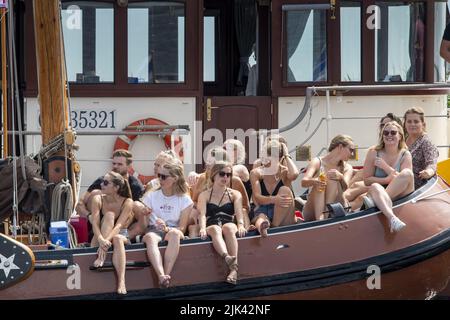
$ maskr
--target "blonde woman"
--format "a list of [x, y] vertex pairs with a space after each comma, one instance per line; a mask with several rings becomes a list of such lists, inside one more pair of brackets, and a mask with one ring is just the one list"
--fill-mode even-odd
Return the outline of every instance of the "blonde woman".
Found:
[[426, 183], [426, 181], [436, 174], [437, 160], [439, 156], [439, 152], [436, 147], [431, 141], [426, 133], [426, 125], [424, 117], [424, 112], [421, 108], [415, 107], [406, 111], [404, 117], [404, 129], [407, 137], [406, 142], [412, 157], [413, 170], [414, 176], [415, 189], [419, 188]]
[[[180, 245], [180, 240], [184, 239], [185, 234], [190, 213], [193, 203], [188, 194], [188, 187], [184, 177], [183, 167], [180, 163], [174, 162], [164, 164], [158, 170], [157, 176], [161, 187], [157, 190], [146, 194], [143, 199], [143, 203], [150, 209], [146, 212], [149, 214], [147, 234], [142, 238], [147, 247], [147, 256], [153, 267], [159, 280], [160, 287], [165, 288], [169, 287], [171, 278], [170, 275], [178, 256]], [[163, 260], [157, 244], [163, 240], [168, 242]]]
[[355, 147], [352, 138], [346, 135], [338, 135], [332, 139], [328, 149], [328, 154], [322, 157], [314, 158], [308, 165], [304, 176], [301, 182], [302, 187], [310, 188], [307, 201], [303, 210], [303, 214], [305, 221], [322, 220], [329, 217], [325, 212], [326, 204], [331, 203], [339, 202], [344, 206], [348, 206], [344, 197], [344, 193], [349, 184], [353, 174], [353, 170], [351, 165], [347, 163], [348, 159], [355, 153]]
[[[238, 275], [238, 264], [237, 260], [238, 254], [238, 245], [236, 233], [241, 237], [245, 236], [246, 230], [244, 226], [244, 220], [242, 206], [242, 196], [240, 192], [229, 188], [230, 181], [232, 176], [232, 167], [231, 163], [219, 162], [211, 167], [209, 179], [209, 188], [201, 193], [199, 197], [197, 206], [200, 212], [199, 222], [200, 226], [200, 237], [205, 240], [207, 236], [210, 236], [214, 247], [218, 254], [223, 258], [229, 269], [229, 273], [226, 279], [227, 283], [236, 284]], [[236, 221], [237, 225], [233, 222]]]
[[407, 149], [403, 127], [393, 120], [385, 124], [382, 131], [377, 145], [369, 149], [364, 164], [363, 175], [366, 186], [370, 186], [367, 197], [364, 197], [364, 202], [366, 207], [372, 207], [376, 205], [388, 219], [391, 232], [396, 232], [402, 229], [405, 225], [393, 212], [393, 201], [409, 194], [414, 191], [414, 178], [412, 170], [412, 158], [410, 153]]
[[[159, 183], [159, 179], [157, 177], [157, 173], [160, 167], [167, 163], [174, 162], [181, 164], [181, 161], [177, 157], [175, 153], [171, 150], [166, 150], [160, 152], [156, 157], [154, 163], [154, 170], [155, 178], [148, 182], [145, 188], [144, 195], [149, 192], [155, 191], [160, 187]], [[135, 201], [133, 207], [133, 211], [135, 223], [133, 223], [129, 229], [129, 235], [130, 239], [134, 239], [138, 236], [144, 234], [147, 226], [146, 215], [147, 209], [144, 204], [140, 201]]]

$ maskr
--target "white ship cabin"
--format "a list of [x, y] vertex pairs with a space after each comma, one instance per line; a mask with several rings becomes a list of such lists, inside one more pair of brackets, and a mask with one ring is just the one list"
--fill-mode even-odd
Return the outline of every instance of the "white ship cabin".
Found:
[[[131, 125], [162, 125], [159, 129], [148, 134], [125, 138], [125, 145], [135, 156], [134, 168], [137, 173], [147, 176], [153, 175], [153, 161], [158, 151], [177, 145], [177, 137], [181, 137], [186, 171], [202, 171], [203, 151], [230, 138], [237, 137], [245, 143], [248, 152], [247, 163], [252, 163], [257, 158], [256, 149], [265, 130], [284, 128], [298, 118], [298, 124], [281, 133], [287, 139], [289, 149], [299, 168], [305, 167], [308, 159], [324, 153], [329, 141], [338, 133], [350, 134], [359, 150], [352, 164], [361, 166], [368, 147], [376, 143], [379, 119], [389, 111], [402, 117], [406, 109], [415, 106], [424, 108], [430, 137], [440, 150], [441, 160], [448, 157], [449, 131], [446, 78], [446, 64], [439, 54], [440, 44], [448, 16], [447, 1], [421, 0], [416, 1], [340, 0], [203, 0], [141, 1], [132, 0], [70, 1], [62, 0], [62, 19], [67, 70], [70, 84], [70, 102], [72, 126], [79, 134], [77, 144], [81, 147], [77, 155], [82, 168], [82, 190], [110, 168], [110, 157], [122, 131]], [[40, 131], [32, 1], [18, 2], [18, 30], [23, 106], [27, 131]], [[38, 152], [41, 143], [39, 134], [26, 137], [26, 153]], [[304, 99], [312, 86], [311, 99]], [[300, 191], [299, 182], [294, 187]]]

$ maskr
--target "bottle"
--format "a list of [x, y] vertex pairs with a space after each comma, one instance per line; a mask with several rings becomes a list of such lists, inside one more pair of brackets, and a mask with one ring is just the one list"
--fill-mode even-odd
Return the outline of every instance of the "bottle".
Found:
[[[319, 180], [322, 182], [326, 182], [327, 180], [326, 174], [324, 168], [322, 166], [320, 167]], [[319, 187], [318, 190], [320, 192], [324, 192], [326, 188], [327, 187]]]

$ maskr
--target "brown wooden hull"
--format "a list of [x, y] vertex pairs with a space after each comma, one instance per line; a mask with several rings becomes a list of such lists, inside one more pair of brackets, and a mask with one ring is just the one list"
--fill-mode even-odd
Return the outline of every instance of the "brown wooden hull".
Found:
[[[172, 274], [171, 289], [158, 289], [156, 277], [151, 267], [138, 265], [147, 263], [145, 248], [141, 243], [127, 247], [127, 261], [136, 262], [133, 270], [127, 270], [126, 279], [128, 294], [126, 298], [137, 299], [141, 298], [204, 299], [208, 298], [229, 299], [237, 298], [364, 299], [420, 299], [429, 298], [446, 287], [450, 274], [450, 191], [445, 192], [412, 204], [411, 199], [445, 190], [448, 186], [439, 179], [434, 179], [411, 196], [396, 203], [395, 213], [408, 225], [397, 234], [389, 233], [387, 221], [375, 208], [341, 218], [270, 229], [268, 238], [262, 238], [255, 234], [239, 239], [239, 281], [237, 287], [225, 283], [226, 269], [222, 260], [215, 252], [210, 241], [195, 239], [184, 241]], [[35, 252], [37, 263], [36, 270], [27, 280], [0, 292], [0, 299], [71, 298], [115, 299], [116, 279], [114, 270], [104, 272], [94, 271], [89, 268], [95, 259], [95, 248]], [[38, 261], [64, 259], [70, 265], [79, 265], [80, 288], [73, 288], [73, 272], [67, 271], [67, 266], [40, 267]], [[381, 289], [369, 290], [366, 285], [367, 278], [372, 275], [367, 269], [372, 264], [381, 268]]]

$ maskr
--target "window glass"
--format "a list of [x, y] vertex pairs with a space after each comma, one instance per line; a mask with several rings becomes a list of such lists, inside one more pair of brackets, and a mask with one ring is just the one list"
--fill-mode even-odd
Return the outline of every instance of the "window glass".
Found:
[[355, 1], [342, 1], [340, 11], [340, 31], [341, 45], [340, 49], [341, 63], [341, 81], [345, 82], [350, 81], [357, 82], [361, 82], [361, 6], [359, 2]]
[[128, 6], [128, 83], [183, 83], [185, 79], [185, 7], [184, 1], [146, 1], [148, 2], [130, 3]]
[[216, 17], [212, 16], [204, 16], [204, 57], [203, 80], [206, 82], [213, 82], [216, 80], [215, 73], [216, 62], [215, 59], [215, 32], [216, 30], [215, 25], [216, 21]]
[[375, 80], [387, 82], [424, 82], [424, 63], [426, 15], [425, 10], [425, 4], [421, 2], [381, 1], [376, 1], [376, 5], [380, 8], [380, 28], [375, 29]]
[[290, 10], [286, 12], [285, 26], [287, 42], [287, 52], [286, 52], [288, 64], [286, 77], [289, 82], [298, 82], [327, 81], [327, 55], [326, 32], [326, 15], [327, 11], [322, 9], [304, 9], [302, 10]]
[[114, 81], [114, 12], [113, 5], [99, 2], [76, 1], [72, 2], [64, 2], [62, 10], [62, 20], [67, 71], [69, 81], [79, 83], [101, 83]]

